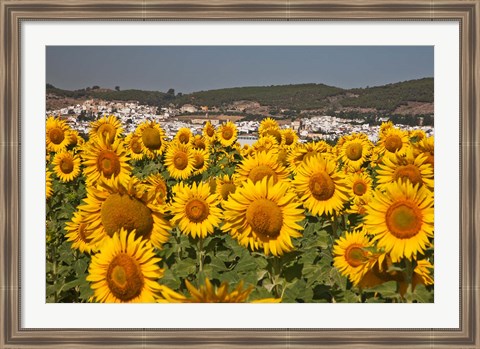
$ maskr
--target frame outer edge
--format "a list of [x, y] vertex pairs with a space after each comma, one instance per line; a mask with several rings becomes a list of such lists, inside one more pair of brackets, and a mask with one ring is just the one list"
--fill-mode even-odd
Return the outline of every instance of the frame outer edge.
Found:
[[[209, 337], [219, 335], [213, 345], [204, 344], [196, 347], [226, 347], [222, 343], [228, 343], [228, 338], [235, 338], [239, 348], [253, 342], [262, 347], [276, 348], [295, 343], [303, 348], [331, 347], [336, 342], [318, 342], [323, 333], [317, 331], [298, 331], [285, 329], [283, 333], [268, 330], [262, 331], [229, 332], [223, 331], [195, 331], [180, 333], [173, 331], [150, 332], [146, 331], [65, 331], [61, 333], [68, 341], [60, 342], [51, 339], [52, 331], [20, 330], [18, 292], [19, 288], [18, 259], [13, 254], [20, 249], [18, 237], [11, 235], [19, 230], [20, 216], [20, 185], [14, 180], [20, 178], [20, 160], [19, 117], [20, 85], [19, 62], [16, 55], [19, 51], [18, 42], [18, 22], [21, 16], [35, 19], [48, 12], [28, 13], [28, 4], [57, 4], [56, 1], [0, 1], [0, 36], [2, 40], [0, 47], [0, 149], [0, 181], [3, 185], [0, 195], [1, 214], [0, 247], [3, 265], [0, 274], [1, 295], [0, 300], [0, 347], [11, 348], [30, 348], [39, 345], [46, 347], [70, 347], [87, 346], [95, 349], [104, 338], [103, 348], [118, 348], [122, 338], [129, 338], [123, 343], [133, 348], [141, 341], [144, 347], [181, 347], [171, 342], [161, 344], [163, 334], [172, 340], [180, 335], [185, 337], [188, 343], [192, 340], [205, 340]], [[470, 186], [463, 184], [461, 188], [461, 221], [465, 230], [462, 242], [462, 250], [467, 252], [471, 259], [462, 258], [463, 278], [462, 298], [463, 326], [461, 333], [450, 332], [434, 333], [431, 345], [414, 342], [421, 336], [421, 332], [411, 332], [412, 343], [409, 347], [421, 347], [450, 348], [454, 345], [464, 348], [480, 348], [479, 333], [477, 328], [480, 309], [477, 298], [479, 294], [480, 258], [478, 254], [478, 212], [480, 196], [478, 191], [479, 159], [479, 124], [476, 119], [480, 116], [478, 84], [480, 80], [479, 60], [479, 40], [480, 4], [477, 0], [461, 2], [470, 5], [470, 16], [463, 16], [465, 28], [470, 28], [467, 38], [463, 37], [462, 45], [466, 53], [461, 57], [462, 69], [461, 73], [463, 94], [461, 100], [463, 115], [461, 129], [463, 137], [461, 165], [463, 177]], [[84, 1], [80, 4], [90, 5], [87, 10], [68, 15], [68, 11], [78, 10], [82, 5], [73, 6], [71, 1], [65, 2], [66, 6], [58, 5], [58, 9], [48, 18], [87, 18], [91, 15], [99, 18], [112, 17], [125, 12], [99, 13], [95, 8], [95, 1]], [[358, 341], [347, 346], [358, 347], [367, 342], [372, 333], [358, 333]], [[449, 4], [458, 10], [459, 2], [439, 0], [435, 2], [439, 6]], [[107, 1], [103, 4], [131, 4], [130, 1]], [[216, 16], [225, 19], [233, 13], [225, 10]], [[341, 336], [341, 332], [329, 331], [324, 333], [328, 337]], [[130, 19], [139, 19], [139, 14], [127, 11]], [[26, 9], [15, 13], [8, 6], [16, 6], [17, 11], [24, 4]], [[232, 4], [232, 1], [214, 0], [215, 4]], [[301, 11], [295, 13], [292, 5], [290, 15], [301, 17]], [[148, 19], [156, 19], [148, 15], [148, 4], [143, 15]], [[156, 18], [160, 13], [166, 17], [169, 10], [156, 12]], [[379, 3], [372, 1], [358, 1], [362, 4]], [[267, 1], [263, 3], [280, 4], [285, 2]], [[397, 3], [408, 4], [414, 2], [401, 0]], [[422, 13], [417, 14], [418, 18], [426, 18]], [[302, 0], [301, 4], [314, 2]], [[432, 1], [416, 1], [425, 4]], [[377, 347], [378, 342], [368, 347]], [[252, 17], [253, 13], [243, 13]], [[248, 0], [252, 5], [256, 1]], [[321, 0], [315, 3], [327, 3]], [[315, 12], [316, 17], [322, 13]], [[467, 121], [465, 115], [471, 117]], [[385, 338], [381, 332], [379, 337]]]

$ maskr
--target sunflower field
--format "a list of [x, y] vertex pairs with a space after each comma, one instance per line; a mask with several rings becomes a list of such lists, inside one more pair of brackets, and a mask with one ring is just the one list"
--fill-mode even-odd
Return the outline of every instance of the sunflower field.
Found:
[[49, 116], [46, 121], [46, 302], [284, 302], [288, 303], [433, 302], [434, 228], [434, 139], [420, 130], [405, 131], [388, 122], [381, 125], [377, 142], [373, 142], [363, 133], [344, 135], [334, 145], [322, 141], [303, 143], [294, 130], [281, 128], [274, 119], [264, 118], [258, 129], [259, 139], [252, 145], [240, 146], [235, 124], [227, 122], [216, 127], [207, 121], [201, 134], [193, 134], [189, 128], [180, 128], [174, 138], [169, 141], [159, 122], [145, 120], [132, 132], [126, 134], [120, 121], [112, 114], [91, 122], [88, 134], [80, 134], [60, 118]]

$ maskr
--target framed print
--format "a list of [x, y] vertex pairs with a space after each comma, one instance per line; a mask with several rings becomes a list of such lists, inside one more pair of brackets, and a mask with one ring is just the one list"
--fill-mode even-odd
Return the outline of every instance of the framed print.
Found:
[[[478, 347], [478, 245], [477, 220], [478, 101], [479, 1], [344, 2], [214, 1], [170, 2], [88, 1], [77, 4], [52, 1], [1, 1], [1, 177], [2, 236], [0, 342], [6, 348], [79, 346], [87, 348], [110, 347], [333, 347]], [[145, 304], [104, 304], [139, 301]], [[364, 193], [371, 186], [371, 198]]]

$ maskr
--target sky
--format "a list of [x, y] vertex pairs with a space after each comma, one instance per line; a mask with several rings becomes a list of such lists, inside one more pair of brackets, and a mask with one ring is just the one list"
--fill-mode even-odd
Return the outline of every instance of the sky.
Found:
[[63, 89], [71, 90], [80, 89], [97, 85], [104, 88], [136, 89], [166, 92], [170, 88], [183, 93], [232, 87], [277, 85], [307, 83], [321, 83], [342, 88], [354, 88], [381, 85], [414, 79], [434, 76], [434, 46], [48, 46], [46, 50], [46, 82]]

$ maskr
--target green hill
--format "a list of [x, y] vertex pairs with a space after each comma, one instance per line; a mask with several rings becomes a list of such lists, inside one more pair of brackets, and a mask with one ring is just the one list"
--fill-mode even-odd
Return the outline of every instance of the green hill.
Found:
[[390, 112], [394, 111], [397, 108], [410, 102], [418, 102], [433, 103], [434, 99], [434, 82], [433, 78], [426, 78], [422, 79], [406, 81], [382, 86], [359, 89], [351, 89], [349, 92], [359, 96], [354, 98], [345, 98], [340, 102], [343, 107], [352, 107], [373, 108]]
[[236, 101], [244, 101], [257, 102], [263, 106], [267, 106], [273, 112], [283, 109], [295, 111], [306, 110], [332, 110], [339, 111], [358, 108], [375, 109], [382, 112], [393, 112], [398, 108], [414, 102], [419, 103], [429, 103], [433, 105], [434, 91], [434, 78], [423, 78], [380, 86], [352, 89], [343, 89], [322, 84], [304, 84], [229, 88], [196, 92], [188, 94], [174, 94], [173, 89], [167, 92], [134, 90], [121, 90], [102, 89], [97, 86], [85, 89], [72, 91], [62, 90], [47, 83], [47, 110], [49, 105], [49, 99], [87, 99], [94, 98], [112, 101], [137, 101], [142, 104], [157, 106], [165, 106], [171, 104], [179, 107], [185, 104], [192, 104], [198, 106], [218, 107], [225, 110]]
[[284, 109], [312, 109], [324, 107], [328, 105], [327, 97], [334, 96], [343, 93], [343, 89], [322, 84], [298, 84], [294, 85], [287, 85], [256, 87], [243, 87], [222, 89], [197, 92], [185, 95], [175, 101], [182, 103], [192, 103], [211, 107], [231, 104], [233, 101], [245, 100], [259, 103], [265, 106], [272, 106]]

